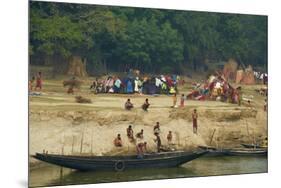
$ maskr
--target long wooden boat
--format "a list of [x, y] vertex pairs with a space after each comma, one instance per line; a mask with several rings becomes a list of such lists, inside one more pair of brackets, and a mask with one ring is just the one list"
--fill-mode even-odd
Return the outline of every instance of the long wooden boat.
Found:
[[251, 149], [255, 148], [258, 148], [267, 149], [267, 147], [258, 145], [259, 144], [241, 144], [243, 147], [248, 148], [253, 148]]
[[208, 153], [204, 156], [213, 157], [217, 157], [226, 155], [226, 153], [230, 150], [228, 149], [221, 149], [210, 146], [199, 146], [197, 147], [204, 151], [208, 151]]
[[214, 147], [208, 146], [199, 146], [197, 147], [204, 151], [209, 151], [209, 152], [206, 156], [214, 157], [221, 156], [267, 156], [267, 149], [263, 148], [242, 148], [224, 149], [219, 149]]
[[229, 150], [227, 153], [226, 151], [226, 155], [233, 156], [267, 156], [267, 152], [268, 153], [266, 149], [233, 149]]
[[160, 153], [144, 154], [142, 158], [138, 158], [138, 155], [122, 156], [82, 156], [60, 155], [40, 153], [36, 153], [33, 157], [39, 160], [56, 165], [82, 171], [97, 171], [101, 170], [118, 171], [122, 171], [126, 169], [152, 168], [159, 168], [176, 167], [193, 160], [202, 156], [209, 151], [199, 151], [191, 152], [177, 151], [175, 152], [166, 152]]

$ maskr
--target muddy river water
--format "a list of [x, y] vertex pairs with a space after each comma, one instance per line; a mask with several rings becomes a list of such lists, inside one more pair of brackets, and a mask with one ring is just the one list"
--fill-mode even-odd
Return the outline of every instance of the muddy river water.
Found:
[[202, 157], [185, 164], [180, 167], [175, 168], [157, 169], [145, 169], [129, 170], [122, 172], [80, 172], [65, 168], [61, 168], [53, 165], [45, 164], [40, 167], [30, 170], [29, 187], [63, 185], [86, 184], [127, 181], [145, 180], [174, 178], [197, 177], [204, 176], [225, 175], [236, 174], [259, 173], [266, 173], [268, 169], [267, 157], [229, 157]]

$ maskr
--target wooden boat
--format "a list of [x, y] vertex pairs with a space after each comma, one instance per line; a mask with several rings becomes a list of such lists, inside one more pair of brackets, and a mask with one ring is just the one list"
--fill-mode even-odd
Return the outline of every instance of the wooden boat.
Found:
[[60, 166], [78, 170], [83, 171], [96, 171], [101, 170], [118, 171], [122, 171], [126, 169], [152, 168], [159, 168], [176, 167], [202, 156], [209, 151], [199, 151], [191, 152], [177, 151], [175, 152], [167, 152], [159, 153], [145, 154], [139, 159], [137, 155], [123, 156], [79, 156], [47, 154], [43, 153], [37, 153], [33, 157], [37, 159], [42, 161]]
[[267, 149], [267, 147], [265, 146], [261, 146], [257, 144], [241, 144], [243, 147], [248, 148], [260, 148]]
[[199, 146], [197, 147], [205, 151], [209, 151], [209, 153], [205, 155], [208, 156], [213, 157], [222, 156], [267, 156], [267, 149], [257, 148], [243, 148], [225, 149], [219, 149], [214, 147], [208, 146]]
[[229, 150], [227, 153], [226, 151], [226, 155], [233, 156], [267, 156], [267, 150], [265, 149], [233, 149]]
[[227, 155], [225, 154], [227, 153], [229, 149], [221, 149], [210, 146], [199, 146], [197, 147], [204, 151], [208, 151], [208, 152], [205, 156], [211, 157], [215, 157]]

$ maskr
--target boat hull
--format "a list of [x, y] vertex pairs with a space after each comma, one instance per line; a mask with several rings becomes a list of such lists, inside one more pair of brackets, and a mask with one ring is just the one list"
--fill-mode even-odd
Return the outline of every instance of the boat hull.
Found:
[[112, 157], [106, 156], [108, 157], [99, 156], [95, 157], [75, 156], [60, 155], [46, 154], [37, 153], [33, 157], [39, 160], [56, 165], [82, 171], [99, 171], [103, 170], [112, 171], [122, 171], [126, 169], [152, 168], [161, 168], [174, 167], [179, 166], [185, 163], [200, 157], [209, 152], [203, 151], [199, 152], [171, 152], [155, 154], [148, 154], [143, 156], [143, 158], [137, 158], [136, 154], [135, 156], [116, 156]]
[[267, 147], [265, 147], [253, 144], [241, 144], [243, 147], [248, 148], [255, 149], [256, 148], [263, 149], [267, 149]]
[[267, 150], [231, 150], [227, 152], [226, 155], [233, 156], [267, 156]]
[[229, 150], [230, 149], [218, 149], [214, 147], [208, 146], [199, 146], [197, 147], [204, 151], [208, 151], [208, 153], [204, 156], [209, 157], [218, 157], [225, 156]]

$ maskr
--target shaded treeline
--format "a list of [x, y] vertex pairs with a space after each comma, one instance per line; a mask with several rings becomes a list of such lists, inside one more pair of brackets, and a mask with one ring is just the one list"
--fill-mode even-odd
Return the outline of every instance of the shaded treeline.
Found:
[[122, 71], [126, 68], [135, 68], [147, 72], [181, 72], [187, 70], [195, 70], [205, 66], [206, 61], [213, 62], [225, 61], [232, 58], [247, 65], [262, 66], [267, 65], [267, 16], [262, 16], [183, 11], [104, 6], [63, 3], [30, 2], [30, 40], [29, 47], [31, 64], [50, 65], [60, 67], [73, 55], [82, 57], [90, 74], [94, 74], [96, 70]]

